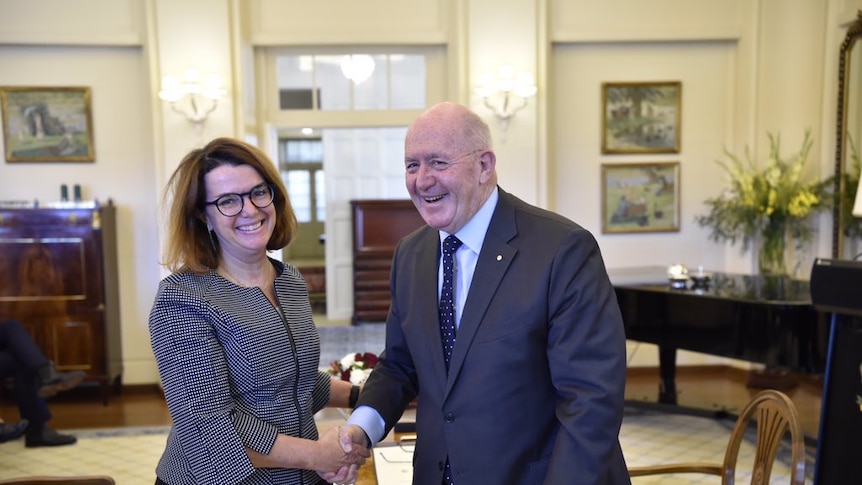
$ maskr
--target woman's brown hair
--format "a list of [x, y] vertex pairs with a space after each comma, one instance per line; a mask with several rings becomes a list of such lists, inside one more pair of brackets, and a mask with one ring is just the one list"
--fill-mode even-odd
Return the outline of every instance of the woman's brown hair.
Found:
[[254, 168], [273, 189], [274, 195], [273, 204], [276, 216], [275, 227], [267, 245], [268, 250], [278, 250], [288, 245], [295, 235], [297, 222], [283, 182], [273, 162], [259, 149], [245, 142], [232, 138], [223, 137], [212, 140], [204, 147], [192, 150], [181, 161], [169, 180], [164, 198], [165, 207], [169, 204], [168, 229], [163, 264], [172, 272], [180, 271], [205, 272], [218, 266], [220, 248], [217, 240], [209, 233], [204, 212], [206, 195], [204, 176], [212, 170], [223, 165], [248, 165]]

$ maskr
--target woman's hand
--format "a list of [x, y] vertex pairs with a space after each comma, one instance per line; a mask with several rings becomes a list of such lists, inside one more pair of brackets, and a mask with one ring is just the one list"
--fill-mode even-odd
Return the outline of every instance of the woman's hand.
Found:
[[317, 468], [317, 473], [325, 480], [331, 483], [355, 483], [359, 468], [371, 454], [363, 432], [361, 437], [356, 433], [341, 432], [341, 427], [332, 427], [319, 440], [320, 450], [317, 455], [321, 462], [321, 466]]

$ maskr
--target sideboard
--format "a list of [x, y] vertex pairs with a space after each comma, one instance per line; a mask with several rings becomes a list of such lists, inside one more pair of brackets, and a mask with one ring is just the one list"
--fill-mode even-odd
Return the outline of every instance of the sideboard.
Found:
[[408, 200], [367, 199], [351, 201], [353, 228], [353, 261], [354, 305], [353, 324], [385, 321], [388, 313], [391, 299], [389, 289], [389, 281], [392, 259], [396, 245], [400, 239], [425, 224], [412, 202]]
[[82, 370], [86, 372], [86, 380], [100, 383], [103, 401], [107, 403], [112, 384], [119, 390], [122, 368], [115, 212], [115, 207], [110, 201], [107, 205], [79, 204], [55, 208], [0, 208], [0, 319], [18, 319], [31, 334], [46, 356], [62, 371]]

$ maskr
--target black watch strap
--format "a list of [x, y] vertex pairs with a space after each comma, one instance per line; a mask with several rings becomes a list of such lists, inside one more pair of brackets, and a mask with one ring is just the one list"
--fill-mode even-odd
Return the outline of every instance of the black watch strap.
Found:
[[360, 392], [360, 387], [353, 384], [350, 391], [348, 403], [348, 407], [352, 409], [356, 407]]

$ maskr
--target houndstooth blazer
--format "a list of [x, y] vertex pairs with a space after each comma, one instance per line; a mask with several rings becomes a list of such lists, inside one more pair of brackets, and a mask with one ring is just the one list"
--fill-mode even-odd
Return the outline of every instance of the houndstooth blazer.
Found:
[[244, 447], [268, 454], [279, 434], [317, 440], [318, 435], [313, 416], [329, 400], [330, 376], [319, 370], [320, 340], [312, 319], [305, 281], [295, 267], [272, 260], [278, 272], [274, 286], [280, 307], [274, 307], [260, 289], [236, 286], [212, 270], [206, 274], [176, 273], [161, 281], [149, 319], [151, 340], [173, 425], [156, 471], [158, 478], [171, 485], [202, 484], [315, 484], [321, 481], [316, 472], [291, 469], [257, 469], [252, 466]]

